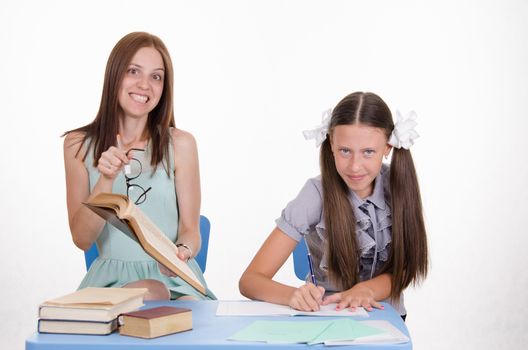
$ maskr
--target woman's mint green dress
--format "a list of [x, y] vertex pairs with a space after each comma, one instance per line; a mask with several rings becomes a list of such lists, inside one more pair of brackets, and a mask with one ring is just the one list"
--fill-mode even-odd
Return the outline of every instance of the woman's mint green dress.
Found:
[[[176, 299], [184, 295], [194, 296], [199, 299], [217, 299], [207, 287], [207, 297], [201, 294], [179, 277], [169, 277], [160, 273], [157, 262], [144, 252], [140, 245], [111, 225], [106, 223], [96, 242], [99, 254], [78, 288], [93, 287], [119, 287], [134, 281], [146, 279], [153, 279], [163, 282], [171, 292], [171, 299]], [[150, 150], [148, 146], [146, 152], [135, 152], [133, 156], [141, 161], [142, 167], [141, 175], [130, 183], [141, 185], [145, 189], [151, 187], [147, 194], [146, 200], [137, 206], [161, 229], [170, 240], [176, 242], [178, 227], [178, 209], [174, 179], [173, 149], [171, 144], [170, 149], [170, 166], [169, 177], [162, 164], [159, 164], [153, 173], [150, 164]], [[93, 166], [93, 149], [88, 152], [84, 163], [89, 175], [90, 189], [92, 190], [99, 178], [100, 174], [97, 168]], [[123, 171], [114, 179], [113, 193], [127, 194]], [[195, 260], [191, 259], [187, 264], [206, 287], [206, 284], [201, 269]]]

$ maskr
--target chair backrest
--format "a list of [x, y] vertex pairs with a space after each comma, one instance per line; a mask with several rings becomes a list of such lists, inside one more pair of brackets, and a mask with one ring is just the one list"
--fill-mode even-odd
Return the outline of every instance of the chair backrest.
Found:
[[93, 262], [98, 256], [99, 255], [97, 247], [95, 243], [93, 243], [89, 250], [88, 250], [84, 252], [86, 268], [87, 270], [88, 271], [90, 267]]
[[309, 274], [309, 269], [308, 258], [307, 253], [308, 253], [306, 245], [303, 237], [297, 245], [292, 254], [293, 255], [294, 267], [295, 274], [299, 279], [304, 281]]
[[200, 223], [201, 245], [200, 252], [196, 255], [195, 259], [200, 267], [203, 273], [205, 272], [207, 259], [208, 248], [210, 232], [210, 226], [211, 228], [210, 222], [206, 216], [200, 215]]
[[[209, 242], [210, 230], [210, 222], [207, 217], [201, 215], [200, 220], [201, 248], [199, 254], [195, 258], [202, 271], [202, 273], [205, 272], [207, 259], [208, 246]], [[99, 255], [96, 244], [94, 243], [89, 250], [85, 251], [85, 257], [86, 269], [88, 270], [93, 262]]]

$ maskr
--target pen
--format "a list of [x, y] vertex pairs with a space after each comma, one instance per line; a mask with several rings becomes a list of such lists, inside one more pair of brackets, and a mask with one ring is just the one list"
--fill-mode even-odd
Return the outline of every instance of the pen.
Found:
[[307, 243], [306, 240], [305, 238], [304, 240], [307, 250], [307, 255], [310, 272], [312, 284], [317, 285], [317, 283], [314, 272], [312, 260], [311, 254]]
[[[123, 170], [124, 174], [126, 175], [130, 175], [131, 173], [131, 168], [130, 164], [125, 164]], [[122, 149], [122, 145], [120, 139], [120, 135], [118, 134], [116, 138], [117, 138], [117, 147], [120, 149]]]

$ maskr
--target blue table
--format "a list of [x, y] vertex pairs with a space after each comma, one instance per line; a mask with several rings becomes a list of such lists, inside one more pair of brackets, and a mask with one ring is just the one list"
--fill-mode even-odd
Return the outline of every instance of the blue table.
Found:
[[[226, 340], [227, 338], [256, 320], [298, 320], [302, 322], [321, 318], [301, 316], [289, 317], [250, 317], [216, 316], [217, 301], [165, 301], [161, 302], [146, 302], [146, 308], [165, 305], [191, 308], [193, 312], [193, 330], [148, 340], [120, 335], [116, 333], [105, 336], [81, 335], [46, 334], [33, 333], [26, 341], [25, 350], [64, 350], [68, 349], [83, 350], [130, 349], [138, 350], [159, 348], [168, 349], [192, 349], [196, 350], [217, 348], [254, 349], [262, 348], [278, 350], [308, 348], [306, 344], [275, 344], [238, 342]], [[385, 310], [375, 310], [368, 315], [370, 320], [382, 319], [388, 320], [405, 334], [409, 336], [407, 328], [399, 315], [389, 304], [383, 303]], [[412, 342], [404, 344], [384, 345], [368, 345], [364, 346], [358, 345], [347, 347], [355, 350], [364, 349], [374, 350], [381, 349], [412, 349]], [[322, 348], [322, 345], [314, 345], [309, 348]], [[356, 318], [360, 320], [365, 320], [365, 318]]]

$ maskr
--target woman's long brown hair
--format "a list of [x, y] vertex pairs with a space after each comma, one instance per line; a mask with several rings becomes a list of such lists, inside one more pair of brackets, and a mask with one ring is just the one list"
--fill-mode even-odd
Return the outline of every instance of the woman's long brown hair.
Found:
[[[388, 140], [394, 128], [390, 109], [380, 97], [372, 93], [357, 92], [349, 95], [339, 102], [333, 111], [327, 138], [321, 146], [320, 163], [322, 177], [324, 218], [328, 243], [327, 250], [330, 280], [345, 291], [359, 282], [359, 254], [356, 236], [356, 220], [349, 197], [349, 188], [337, 172], [331, 148], [331, 140], [333, 129], [339, 125], [361, 124], [382, 129]], [[403, 149], [393, 149], [390, 168], [390, 183], [392, 219], [392, 240], [389, 258], [378, 274], [387, 272], [391, 274], [391, 298], [397, 299], [406, 287], [426, 277], [428, 268], [428, 255], [426, 233], [423, 217], [420, 192], [414, 165], [410, 151]]]
[[[162, 57], [165, 69], [163, 93], [156, 107], [149, 113], [147, 127], [152, 146], [151, 165], [154, 167], [162, 161], [168, 174], [170, 162], [169, 158], [170, 128], [175, 126], [173, 106], [173, 70], [171, 58], [165, 45], [157, 36], [143, 32], [133, 32], [123, 37], [114, 47], [107, 61], [102, 94], [99, 110], [94, 120], [85, 126], [65, 132], [63, 136], [73, 132], [82, 132], [84, 136], [79, 145], [78, 155], [86, 139], [90, 140], [87, 149], [93, 146], [94, 166], [97, 166], [97, 162], [103, 152], [111, 146], [116, 146], [116, 136], [118, 132], [120, 107], [118, 100], [118, 92], [125, 73], [133, 57], [140, 48], [151, 47], [157, 50]], [[86, 157], [86, 152], [83, 157], [83, 162]]]

